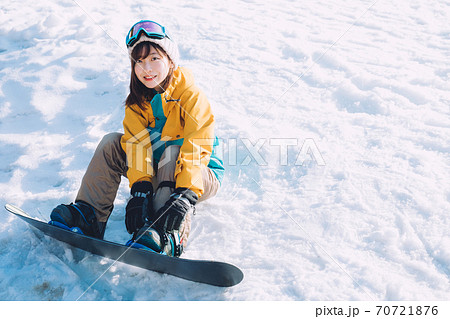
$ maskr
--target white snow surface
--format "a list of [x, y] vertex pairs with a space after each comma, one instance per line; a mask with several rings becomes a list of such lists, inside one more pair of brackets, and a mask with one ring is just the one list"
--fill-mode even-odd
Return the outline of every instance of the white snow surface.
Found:
[[[33, 231], [26, 223], [3, 210], [0, 214], [0, 300], [450, 300], [450, 0], [357, 1], [353, 0], [319, 1], [234, 1], [158, 1], [24, 0], [3, 2], [0, 11], [0, 206], [11, 202], [32, 215], [47, 220], [53, 207], [74, 200], [86, 167], [100, 139], [109, 132], [122, 131], [123, 103], [128, 92], [130, 65], [123, 39], [131, 25], [142, 18], [162, 22], [179, 45], [182, 65], [192, 69], [198, 86], [207, 94], [217, 119], [216, 134], [222, 138], [226, 169], [225, 179], [217, 197], [198, 205], [189, 244], [183, 258], [225, 261], [239, 266], [246, 276], [241, 284], [230, 288], [218, 288], [144, 270], [117, 262], [107, 271], [113, 261], [81, 251]], [[130, 239], [124, 224], [124, 211], [129, 192], [128, 181], [123, 179], [104, 238], [122, 243]]]

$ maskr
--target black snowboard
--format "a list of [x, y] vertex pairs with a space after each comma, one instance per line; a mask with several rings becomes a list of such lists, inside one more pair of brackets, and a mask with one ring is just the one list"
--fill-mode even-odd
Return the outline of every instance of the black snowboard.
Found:
[[243, 277], [242, 271], [238, 268], [230, 264], [222, 262], [197, 260], [193, 260], [171, 257], [145, 250], [133, 248], [120, 244], [87, 236], [60, 228], [31, 217], [19, 208], [8, 204], [5, 207], [8, 211], [19, 217], [45, 234], [49, 236], [91, 253], [142, 268], [179, 277], [187, 280], [223, 287], [228, 287], [236, 285], [242, 281]]

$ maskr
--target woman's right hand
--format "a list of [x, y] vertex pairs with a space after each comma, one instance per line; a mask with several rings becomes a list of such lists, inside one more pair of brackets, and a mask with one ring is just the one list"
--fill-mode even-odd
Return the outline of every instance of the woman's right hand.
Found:
[[126, 209], [125, 223], [128, 233], [133, 234], [137, 232], [141, 227], [143, 227], [147, 217], [151, 214], [151, 210], [153, 209], [153, 187], [151, 182], [147, 181], [143, 181], [134, 183], [131, 189], [131, 197], [127, 204]]

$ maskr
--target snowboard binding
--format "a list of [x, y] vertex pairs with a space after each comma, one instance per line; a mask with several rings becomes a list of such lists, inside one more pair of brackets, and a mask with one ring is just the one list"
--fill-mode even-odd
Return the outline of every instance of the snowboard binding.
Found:
[[146, 225], [147, 226], [142, 227], [138, 232], [134, 234], [133, 238], [126, 243], [126, 246], [130, 246], [136, 248], [145, 249], [149, 250], [165, 255], [173, 257], [178, 257], [182, 254], [183, 250], [183, 246], [180, 237], [179, 232], [177, 231], [162, 234], [157, 230]]

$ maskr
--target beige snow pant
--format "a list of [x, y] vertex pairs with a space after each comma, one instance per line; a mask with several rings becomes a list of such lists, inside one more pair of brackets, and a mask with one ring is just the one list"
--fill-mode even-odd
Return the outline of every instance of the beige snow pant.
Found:
[[[96, 212], [96, 216], [99, 222], [107, 222], [108, 219], [113, 209], [113, 203], [115, 199], [122, 176], [126, 177], [127, 167], [126, 155], [121, 146], [120, 141], [123, 134], [119, 133], [111, 133], [104, 136], [97, 148], [83, 178], [76, 200], [85, 202], [93, 206]], [[168, 187], [162, 187], [158, 189], [158, 185], [164, 181], [175, 182], [175, 175], [176, 162], [180, 150], [180, 146], [174, 145], [166, 148], [161, 158], [160, 163], [166, 163], [158, 168], [155, 176], [152, 181], [155, 190], [154, 205], [155, 212], [162, 207], [175, 189]], [[215, 196], [218, 190], [220, 185], [215, 175], [209, 168], [205, 167], [202, 171], [204, 194], [199, 198], [199, 202]], [[182, 242], [186, 246], [191, 227], [191, 216], [188, 214], [182, 224], [180, 230]]]

